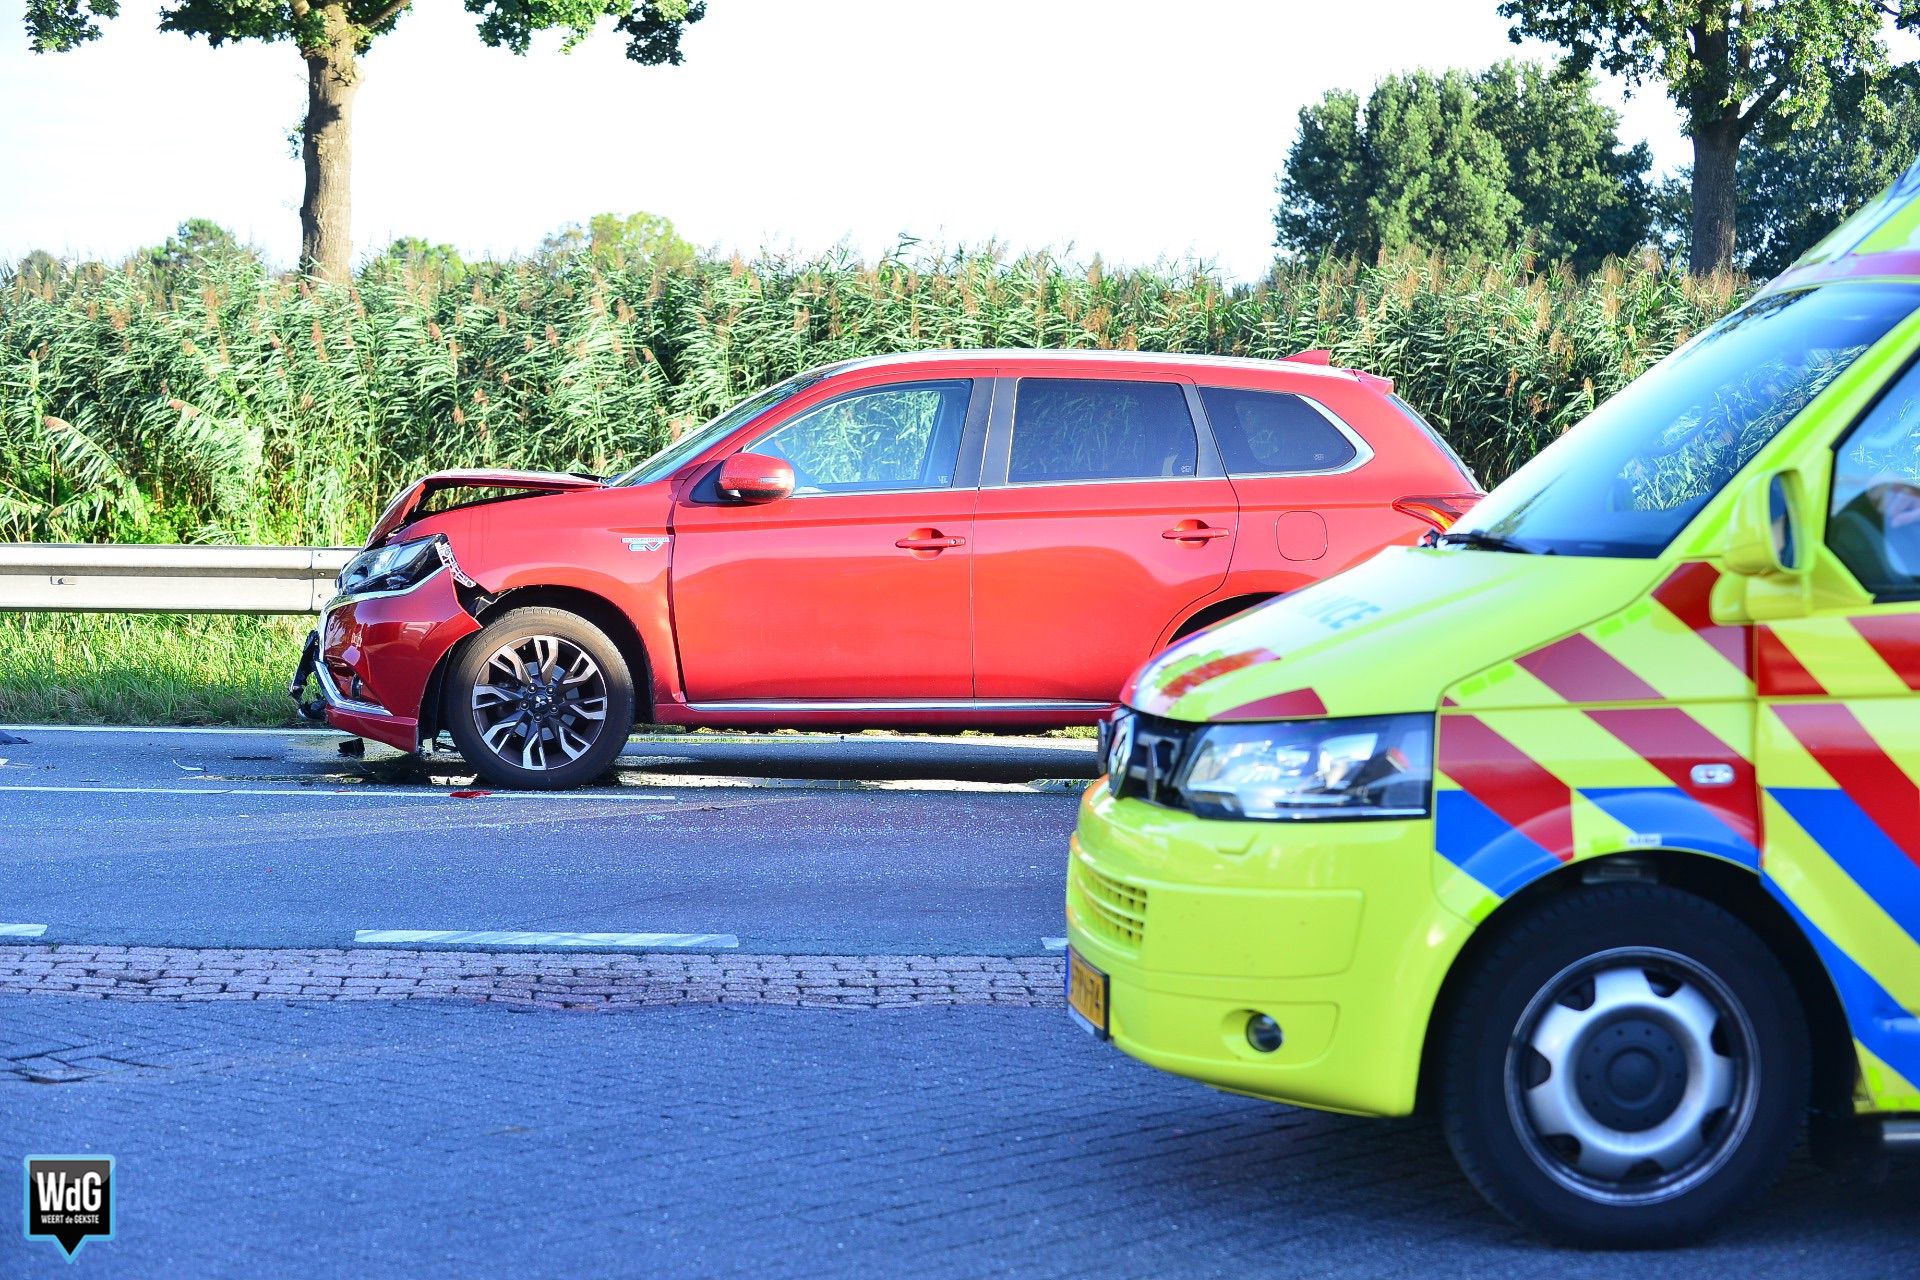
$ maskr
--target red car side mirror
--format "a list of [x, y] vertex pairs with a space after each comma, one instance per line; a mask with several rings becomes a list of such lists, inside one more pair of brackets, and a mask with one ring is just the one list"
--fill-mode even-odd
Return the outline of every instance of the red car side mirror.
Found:
[[723, 497], [742, 503], [767, 503], [791, 496], [796, 485], [792, 467], [786, 460], [771, 456], [742, 452], [727, 458], [721, 467], [717, 481], [718, 490]]

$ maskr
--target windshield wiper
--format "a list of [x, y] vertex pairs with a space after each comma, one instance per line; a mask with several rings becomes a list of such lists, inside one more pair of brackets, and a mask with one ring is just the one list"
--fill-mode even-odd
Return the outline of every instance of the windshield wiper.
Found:
[[1553, 554], [1550, 550], [1538, 548], [1501, 535], [1478, 530], [1449, 530], [1438, 534], [1434, 539], [1434, 545], [1458, 545], [1490, 550], [1523, 554]]

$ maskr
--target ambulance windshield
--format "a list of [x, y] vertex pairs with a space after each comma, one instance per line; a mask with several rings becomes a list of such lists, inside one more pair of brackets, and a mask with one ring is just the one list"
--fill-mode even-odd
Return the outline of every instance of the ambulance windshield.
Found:
[[1920, 304], [1920, 284], [1841, 284], [1765, 296], [1725, 319], [1630, 384], [1512, 475], [1466, 515], [1442, 541], [1463, 548], [1611, 557], [1655, 557], [1764, 445], [1867, 349]]

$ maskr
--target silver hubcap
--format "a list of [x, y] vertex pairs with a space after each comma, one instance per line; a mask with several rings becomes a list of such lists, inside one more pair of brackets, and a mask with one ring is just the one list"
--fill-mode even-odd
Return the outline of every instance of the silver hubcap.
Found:
[[502, 645], [487, 661], [471, 698], [473, 721], [487, 748], [503, 760], [529, 770], [555, 769], [580, 758], [604, 732], [608, 701], [605, 677], [593, 659], [575, 643], [550, 635], [535, 635]]
[[1756, 1104], [1757, 1058], [1754, 1028], [1735, 998], [1713, 974], [1681, 955], [1655, 949], [1603, 952], [1566, 969], [1544, 988], [1523, 1014], [1508, 1054], [1506, 1090], [1510, 1116], [1535, 1162], [1563, 1186], [1589, 1199], [1618, 1203], [1646, 1203], [1676, 1197], [1712, 1175], [1737, 1148], [1750, 1125]]

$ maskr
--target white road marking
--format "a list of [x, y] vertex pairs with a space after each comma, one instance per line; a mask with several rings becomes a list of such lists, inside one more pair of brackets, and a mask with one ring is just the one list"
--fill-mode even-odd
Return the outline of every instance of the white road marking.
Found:
[[1068, 939], [1064, 937], [1043, 937], [1041, 940], [1045, 948], [1050, 951], [1056, 951], [1065, 949], [1068, 943]]
[[34, 924], [15, 923], [11, 924], [0, 924], [0, 937], [39, 937], [45, 933], [47, 926], [43, 924]]
[[[921, 779], [845, 779], [677, 773], [653, 773], [622, 768], [622, 785], [653, 786], [677, 786], [691, 788], [856, 792], [869, 791], [969, 793], [1050, 793], [1065, 790], [1054, 781], [1007, 783], [961, 780]], [[1074, 789], [1084, 788], [1092, 780], [1074, 780], [1071, 785]]]
[[722, 934], [525, 932], [509, 931], [394, 930], [357, 930], [354, 937], [355, 943], [365, 945], [397, 945], [421, 943], [550, 947], [718, 948], [735, 949], [739, 945], [737, 935]]
[[[638, 733], [630, 736], [630, 743], [706, 747], [731, 743], [743, 746], [790, 745], [880, 745], [899, 744], [1093, 751], [1093, 738], [1051, 738], [1032, 736], [980, 736], [793, 733], [713, 733], [659, 734]], [[328, 737], [344, 741], [356, 736], [333, 728], [300, 727], [0, 724], [0, 731], [25, 733], [217, 735]]]
[[[395, 799], [448, 800], [452, 793], [444, 790], [378, 789], [370, 787], [324, 788], [290, 786], [283, 789], [257, 788], [122, 786], [96, 785], [3, 785], [0, 792], [53, 793], [144, 794], [187, 796], [242, 796]], [[584, 802], [658, 802], [675, 800], [676, 796], [661, 794], [518, 792], [489, 792], [485, 795], [466, 799], [506, 800], [527, 799]]]

